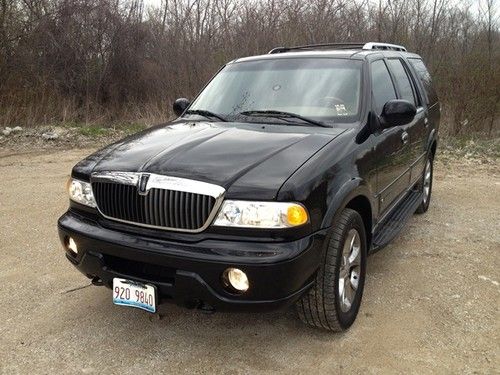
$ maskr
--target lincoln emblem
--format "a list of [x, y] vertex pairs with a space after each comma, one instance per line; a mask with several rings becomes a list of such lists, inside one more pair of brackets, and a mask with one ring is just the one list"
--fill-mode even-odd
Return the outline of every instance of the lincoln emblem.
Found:
[[138, 193], [141, 195], [146, 195], [147, 193], [147, 183], [149, 179], [150, 175], [148, 174], [141, 174], [138, 185]]

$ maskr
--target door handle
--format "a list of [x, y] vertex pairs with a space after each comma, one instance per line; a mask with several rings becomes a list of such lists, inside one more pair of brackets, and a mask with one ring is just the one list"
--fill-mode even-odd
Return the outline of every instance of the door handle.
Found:
[[403, 144], [407, 144], [409, 139], [409, 134], [405, 131], [404, 131], [401, 136], [401, 139]]

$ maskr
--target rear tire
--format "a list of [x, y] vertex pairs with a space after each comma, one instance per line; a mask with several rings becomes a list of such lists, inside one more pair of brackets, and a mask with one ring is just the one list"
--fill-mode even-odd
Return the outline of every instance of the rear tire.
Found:
[[363, 293], [366, 269], [366, 262], [367, 246], [365, 229], [363, 221], [358, 212], [345, 208], [332, 227], [323, 261], [318, 271], [314, 285], [296, 304], [298, 315], [303, 322], [311, 326], [332, 331], [342, 331], [348, 329], [354, 322], [359, 310]]
[[432, 193], [433, 171], [433, 155], [429, 154], [423, 174], [421, 180], [418, 184], [418, 188], [422, 194], [422, 201], [414, 213], [418, 214], [422, 214], [428, 211], [430, 203]]

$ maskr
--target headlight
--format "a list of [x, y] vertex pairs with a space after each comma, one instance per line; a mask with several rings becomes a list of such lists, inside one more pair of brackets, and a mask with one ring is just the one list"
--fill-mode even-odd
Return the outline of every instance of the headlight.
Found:
[[91, 184], [86, 182], [81, 181], [71, 178], [68, 182], [68, 191], [70, 199], [78, 203], [91, 207], [96, 207], [96, 203], [92, 191]]
[[226, 200], [223, 204], [216, 219], [213, 224], [217, 226], [225, 226], [255, 228], [286, 228], [298, 226], [306, 223], [309, 219], [307, 211], [302, 205], [295, 203], [273, 202], [232, 201]]

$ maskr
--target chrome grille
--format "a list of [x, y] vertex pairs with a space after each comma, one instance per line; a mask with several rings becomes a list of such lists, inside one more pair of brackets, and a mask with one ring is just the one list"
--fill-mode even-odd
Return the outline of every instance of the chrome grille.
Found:
[[92, 175], [91, 179], [93, 192], [100, 213], [107, 218], [147, 227], [183, 231], [197, 232], [203, 230], [209, 225], [222, 201], [224, 189], [219, 186], [196, 181], [152, 174], [125, 172], [108, 172]]

